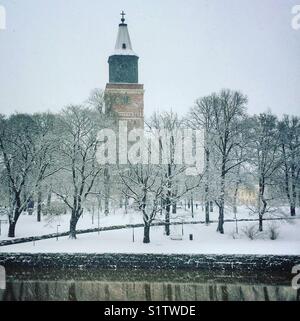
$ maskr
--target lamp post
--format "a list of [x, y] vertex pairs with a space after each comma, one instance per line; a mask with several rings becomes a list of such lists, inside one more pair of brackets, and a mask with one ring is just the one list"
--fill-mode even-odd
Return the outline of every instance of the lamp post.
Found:
[[98, 194], [96, 195], [97, 201], [97, 218], [98, 232], [98, 236], [100, 232], [100, 230], [99, 232], [100, 226], [100, 200], [101, 202], [100, 195]]
[[98, 218], [97, 216], [98, 222], [98, 236], [100, 233], [100, 212], [98, 208], [98, 214], [97, 212]]
[[58, 230], [60, 226], [61, 225], [57, 225], [57, 230], [56, 237], [56, 241], [58, 241]]
[[92, 225], [94, 225], [94, 203], [92, 206]]

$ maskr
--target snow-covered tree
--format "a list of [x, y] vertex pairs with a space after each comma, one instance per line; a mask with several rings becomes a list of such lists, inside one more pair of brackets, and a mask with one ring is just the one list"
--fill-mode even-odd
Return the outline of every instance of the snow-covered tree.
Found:
[[205, 157], [204, 182], [204, 192], [205, 214], [205, 221], [207, 225], [210, 220], [209, 214], [210, 212], [210, 204], [213, 200], [211, 196], [211, 159], [213, 144], [212, 136], [214, 128], [214, 105], [218, 103], [217, 95], [213, 95], [207, 96], [197, 99], [195, 105], [189, 112], [186, 118], [186, 122], [189, 127], [196, 130], [200, 129], [204, 130], [204, 145]]
[[173, 207], [173, 213], [176, 213], [176, 208], [178, 188], [179, 175], [183, 172], [183, 165], [176, 164], [175, 159], [175, 147], [177, 136], [181, 128], [181, 120], [176, 113], [170, 112], [159, 113], [154, 113], [147, 124], [148, 124], [148, 128], [151, 132], [156, 131], [157, 134], [160, 131], [164, 130], [166, 134], [164, 138], [159, 137], [159, 151], [161, 154], [165, 152], [164, 149], [168, 149], [166, 157], [167, 161], [162, 166], [164, 173], [161, 174], [165, 176], [165, 186], [163, 186], [163, 191], [161, 198], [162, 203], [165, 213], [165, 231], [166, 235], [170, 235], [170, 219], [171, 207]]
[[57, 146], [52, 134], [54, 123], [54, 116], [50, 114], [38, 114], [34, 115], [22, 114], [14, 114], [9, 117], [0, 116], [0, 152], [2, 156], [4, 168], [4, 175], [6, 176], [7, 188], [9, 192], [9, 226], [8, 237], [15, 237], [15, 228], [21, 214], [26, 208], [29, 200], [33, 198], [35, 193], [44, 179], [50, 176], [58, 170], [54, 165], [55, 150]]
[[61, 132], [59, 151], [61, 155], [59, 161], [62, 168], [61, 180], [60, 184], [56, 186], [54, 193], [64, 201], [71, 211], [70, 228], [70, 238], [76, 239], [76, 225], [84, 210], [84, 203], [92, 190], [96, 180], [102, 169], [99, 165], [96, 158], [97, 148], [97, 136], [101, 123], [99, 115], [96, 111], [86, 107], [72, 105], [63, 110], [59, 118], [59, 124]]
[[120, 170], [120, 176], [125, 188], [123, 189], [123, 193], [128, 197], [134, 200], [143, 217], [144, 227], [144, 234], [143, 243], [150, 243], [150, 227], [155, 218], [157, 213], [161, 210], [161, 206], [159, 200], [163, 192], [163, 187], [165, 180], [161, 167], [157, 165], [147, 164], [148, 165], [138, 164], [130, 164], [127, 166], [123, 166]]
[[262, 114], [253, 116], [251, 120], [251, 136], [250, 144], [252, 152], [251, 163], [254, 167], [254, 173], [258, 185], [257, 194], [257, 211], [259, 219], [259, 231], [263, 231], [263, 216], [268, 210], [268, 204], [272, 199], [269, 189], [269, 197], [267, 189], [273, 185], [275, 181], [275, 175], [281, 165], [281, 160], [279, 152], [280, 144], [280, 136], [277, 127], [277, 117], [270, 113], [262, 113]]
[[245, 160], [237, 160], [236, 157], [235, 150], [241, 145], [241, 134], [245, 129], [244, 119], [246, 115], [245, 110], [247, 102], [247, 97], [240, 92], [228, 90], [223, 90], [218, 94], [213, 94], [215, 102], [212, 104], [213, 114], [213, 136], [214, 150], [217, 160], [217, 169], [219, 173], [219, 181], [218, 196], [215, 201], [219, 210], [219, 218], [217, 231], [223, 234], [225, 229], [223, 228], [224, 221], [225, 197], [226, 193], [226, 177], [240, 164]]
[[299, 181], [300, 173], [300, 119], [297, 117], [290, 117], [287, 115], [285, 115], [282, 121], [279, 122], [278, 127], [280, 134], [280, 142], [282, 162], [283, 166], [282, 165], [284, 188], [289, 204], [291, 217], [296, 215], [297, 181]]

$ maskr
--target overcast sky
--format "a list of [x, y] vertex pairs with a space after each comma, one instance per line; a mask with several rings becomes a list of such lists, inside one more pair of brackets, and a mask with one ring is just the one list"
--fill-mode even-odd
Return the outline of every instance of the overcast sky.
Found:
[[129, 30], [134, 51], [139, 55], [139, 79], [145, 86], [145, 112], [148, 117], [155, 110], [172, 110], [183, 114], [192, 106], [196, 98], [224, 88], [238, 89], [249, 96], [249, 113], [258, 113], [270, 109], [277, 114], [287, 113], [300, 115], [300, 31], [291, 28], [292, 8], [300, 0], [141, 0], [25, 0], [0, 0], [0, 5], [5, 6], [7, 23], [6, 30], [0, 30], [0, 113], [20, 112], [57, 111], [71, 103], [80, 103], [86, 99], [93, 88], [104, 88], [108, 78], [108, 67], [107, 60], [114, 47], [121, 10], [125, 10]]

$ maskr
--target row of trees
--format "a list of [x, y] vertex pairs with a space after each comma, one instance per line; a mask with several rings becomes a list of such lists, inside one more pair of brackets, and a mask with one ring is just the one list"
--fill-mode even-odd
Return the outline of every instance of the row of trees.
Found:
[[[117, 118], [101, 91], [95, 90], [85, 104], [67, 107], [59, 114], [44, 113], [31, 115], [25, 114], [14, 114], [8, 117], [0, 115], [1, 204], [9, 209], [9, 237], [15, 237], [15, 228], [19, 218], [31, 199], [37, 200], [37, 219], [41, 220], [41, 204], [47, 199], [48, 207], [51, 202], [51, 195], [55, 195], [70, 211], [70, 238], [76, 238], [76, 225], [87, 205], [92, 200], [104, 199], [105, 213], [109, 213], [110, 199], [117, 199], [126, 212], [128, 204], [133, 203], [143, 216], [144, 226], [144, 243], [150, 243], [150, 228], [158, 213], [164, 213], [165, 233], [170, 235], [170, 218], [176, 213], [178, 202], [188, 198], [191, 202], [195, 199], [204, 203], [206, 224], [210, 222], [210, 209], [212, 204], [216, 204], [219, 214], [217, 231], [224, 234], [224, 214], [226, 208], [230, 208], [236, 215], [240, 190], [255, 191], [256, 197], [250, 209], [259, 217], [259, 229], [263, 231], [263, 217], [279, 199], [279, 205], [289, 204], [291, 216], [296, 215], [296, 206], [299, 199], [300, 155], [299, 135], [300, 131], [300, 118], [292, 116], [285, 116], [280, 120], [269, 112], [258, 115], [250, 116], [246, 113], [247, 97], [241, 93], [229, 90], [225, 90], [197, 100], [194, 107], [182, 118], [172, 112], [156, 113], [145, 122], [145, 130], [150, 135], [156, 130], [164, 129], [169, 132], [167, 161], [159, 164], [137, 164], [117, 165], [101, 164], [96, 160], [99, 147], [98, 132], [105, 128], [117, 128]], [[175, 160], [176, 140], [180, 129], [200, 129], [204, 131], [204, 171], [195, 176], [188, 176], [186, 164], [177, 164]], [[160, 154], [164, 153], [165, 144], [160, 140], [159, 148]], [[106, 108], [104, 113], [104, 99]]]
[[[300, 130], [300, 121], [298, 117], [285, 115], [281, 121], [270, 112], [252, 116], [247, 115], [245, 107], [248, 99], [240, 93], [224, 90], [217, 94], [213, 94], [198, 100], [195, 107], [191, 110], [188, 123], [195, 128], [201, 127], [205, 129], [206, 136], [205, 143], [205, 154], [206, 162], [204, 191], [206, 220], [209, 221], [209, 201], [213, 200], [219, 208], [219, 219], [218, 232], [224, 233], [223, 225], [224, 221], [224, 210], [225, 200], [230, 201], [232, 198], [233, 211], [236, 211], [238, 191], [251, 183], [252, 187], [257, 192], [256, 203], [251, 209], [258, 214], [259, 222], [259, 230], [263, 231], [263, 215], [270, 211], [270, 207], [275, 199], [279, 199], [282, 205], [288, 201], [291, 216], [296, 216], [296, 201], [299, 194], [300, 156], [300, 144], [299, 140]], [[212, 180], [218, 184], [211, 184]]]

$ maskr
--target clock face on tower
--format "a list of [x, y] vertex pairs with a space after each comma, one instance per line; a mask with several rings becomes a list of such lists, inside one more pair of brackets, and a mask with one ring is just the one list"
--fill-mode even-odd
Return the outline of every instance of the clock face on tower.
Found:
[[128, 71], [129, 67], [128, 63], [125, 62], [121, 63], [117, 68], [117, 72], [120, 80], [121, 79], [126, 79], [126, 78]]

